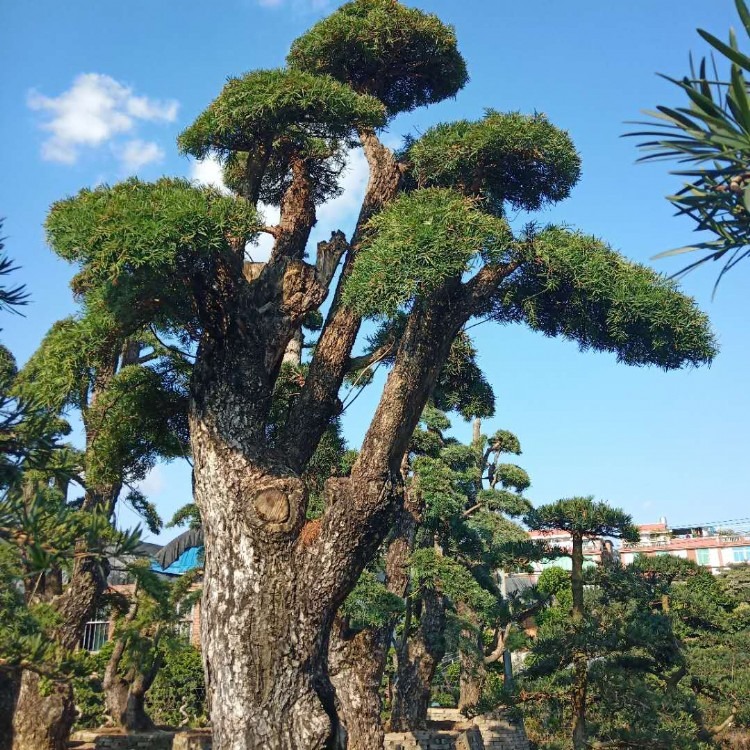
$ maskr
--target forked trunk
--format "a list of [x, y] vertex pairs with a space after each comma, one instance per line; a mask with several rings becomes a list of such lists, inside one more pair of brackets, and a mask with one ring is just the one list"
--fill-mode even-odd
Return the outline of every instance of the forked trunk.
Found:
[[24, 670], [13, 720], [13, 735], [12, 746], [13, 750], [66, 750], [69, 736], [75, 716], [75, 712], [72, 689], [69, 683], [57, 682], [47, 682], [42, 686], [42, 679], [38, 674]]
[[[116, 642], [104, 674], [103, 689], [107, 711], [114, 725], [133, 732], [150, 730], [154, 728], [153, 722], [145, 711], [145, 696], [151, 686], [161, 664], [161, 658], [159, 653], [147, 673], [130, 674], [126, 677], [120, 673], [122, 658], [126, 648], [126, 641], [121, 637]], [[126, 620], [132, 620], [137, 611], [137, 599], [134, 592], [130, 610], [126, 616]]]
[[384, 627], [353, 632], [349, 632], [344, 622], [338, 616], [331, 631], [331, 640], [329, 650], [329, 674], [336, 693], [337, 708], [342, 731], [337, 739], [337, 750], [382, 750], [384, 739], [384, 730], [381, 718], [382, 704], [380, 694], [381, 683], [386, 663], [391, 630], [390, 624]]
[[136, 684], [131, 684], [119, 677], [114, 683], [105, 686], [105, 702], [108, 714], [116, 725], [130, 732], [148, 731], [154, 728], [154, 724], [145, 711], [145, 692]]
[[398, 654], [398, 663], [391, 718], [391, 730], [396, 732], [409, 731], [423, 728], [427, 720], [427, 711], [430, 702], [431, 686], [437, 666], [445, 655], [445, 605], [442, 595], [432, 590], [426, 590], [422, 596], [422, 609], [419, 626], [409, 638]]

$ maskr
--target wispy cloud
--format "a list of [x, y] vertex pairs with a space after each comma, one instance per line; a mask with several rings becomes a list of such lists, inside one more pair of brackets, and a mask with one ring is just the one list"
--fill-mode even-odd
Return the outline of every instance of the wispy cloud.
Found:
[[[139, 121], [168, 123], [176, 120], [179, 104], [173, 100], [157, 100], [135, 94], [132, 88], [119, 82], [107, 75], [87, 72], [76, 77], [71, 87], [56, 97], [50, 97], [33, 90], [28, 93], [27, 103], [30, 108], [41, 113], [45, 118], [40, 127], [50, 135], [42, 144], [42, 157], [46, 160], [66, 164], [75, 164], [83, 149], [100, 147], [115, 140], [118, 136], [135, 133]], [[124, 167], [130, 170], [159, 159], [164, 154], [156, 144], [135, 139], [113, 150], [120, 156]]]
[[191, 161], [189, 175], [190, 179], [200, 185], [212, 186], [224, 192], [229, 192], [224, 182], [222, 163], [213, 155], [201, 160]]
[[142, 167], [148, 164], [162, 161], [164, 157], [164, 152], [162, 148], [154, 142], [146, 141], [136, 139], [126, 142], [122, 148], [117, 150], [120, 159], [125, 170], [129, 173], [135, 173]]

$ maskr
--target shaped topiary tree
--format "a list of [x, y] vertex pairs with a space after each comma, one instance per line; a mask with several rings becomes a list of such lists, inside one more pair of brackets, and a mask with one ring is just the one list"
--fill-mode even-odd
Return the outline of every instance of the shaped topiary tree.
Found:
[[[523, 519], [530, 529], [538, 531], [564, 530], [570, 533], [572, 540], [571, 556], [572, 560], [571, 577], [572, 599], [571, 619], [574, 628], [580, 628], [584, 622], [583, 548], [584, 538], [615, 537], [631, 542], [638, 541], [639, 535], [629, 515], [602, 502], [595, 502], [591, 496], [566, 499], [531, 510]], [[572, 736], [574, 750], [587, 748], [586, 723], [586, 702], [588, 667], [586, 652], [579, 649], [573, 653], [574, 681], [571, 693], [573, 716]]]
[[[168, 178], [149, 185], [136, 180], [83, 193], [54, 205], [47, 224], [51, 246], [80, 267], [77, 290], [102, 301], [124, 328], [147, 326], [197, 345], [191, 379], [190, 421], [196, 503], [200, 508], [206, 543], [202, 630], [215, 747], [221, 750], [323, 748], [339, 721], [326, 665], [329, 631], [334, 614], [381, 543], [402, 500], [401, 460], [458, 332], [478, 315], [576, 340], [581, 347], [614, 352], [623, 363], [673, 368], [710, 362], [715, 346], [704, 315], [667, 280], [623, 258], [598, 239], [555, 226], [515, 236], [503, 216], [506, 205], [531, 209], [565, 198], [579, 177], [579, 160], [570, 138], [542, 117], [490, 112], [483, 119], [432, 129], [397, 156], [377, 136], [395, 114], [455, 95], [467, 79], [453, 31], [433, 16], [389, 0], [357, 0], [347, 3], [294, 43], [285, 70], [253, 72], [233, 80], [178, 141], [183, 151], [198, 157], [213, 155], [224, 161], [235, 197]], [[363, 318], [385, 318], [391, 371], [350, 475], [326, 481], [322, 517], [307, 523], [308, 493], [302, 477], [320, 441], [340, 410], [339, 391], [348, 372], [363, 363], [352, 355]], [[308, 262], [305, 248], [320, 204], [335, 194], [348, 147], [362, 145], [371, 173], [354, 234], [348, 239], [336, 228]], [[335, 286], [331, 303], [299, 391], [281, 418], [272, 407], [286, 347]], [[246, 263], [245, 246], [263, 232], [273, 236], [273, 250], [266, 264]], [[266, 226], [255, 211], [258, 199], [280, 206], [279, 223]]]

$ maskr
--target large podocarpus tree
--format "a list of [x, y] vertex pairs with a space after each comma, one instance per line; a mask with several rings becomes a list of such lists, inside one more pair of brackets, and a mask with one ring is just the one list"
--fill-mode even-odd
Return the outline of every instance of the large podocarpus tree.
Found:
[[[99, 295], [124, 326], [151, 326], [198, 341], [191, 383], [190, 421], [196, 499], [203, 520], [206, 545], [202, 629], [215, 748], [324, 748], [338, 719], [325, 661], [332, 617], [384, 537], [401, 498], [401, 459], [455, 336], [472, 317], [488, 317], [503, 323], [521, 321], [547, 334], [567, 336], [586, 348], [615, 352], [623, 362], [672, 368], [709, 361], [715, 352], [705, 317], [669, 283], [649, 270], [630, 263], [594, 238], [556, 226], [515, 236], [503, 217], [506, 206], [531, 210], [566, 197], [579, 176], [579, 159], [569, 138], [541, 115], [488, 113], [479, 119], [434, 127], [397, 157], [377, 136], [395, 115], [455, 95], [468, 77], [452, 31], [433, 16], [388, 0], [357, 0], [343, 6], [294, 43], [285, 69], [256, 71], [230, 80], [217, 98], [180, 137], [180, 147], [197, 158], [213, 154], [224, 160], [235, 197], [165, 178], [151, 185], [137, 181], [86, 191], [53, 207], [47, 226], [54, 250], [83, 267], [81, 293]], [[307, 493], [301, 477], [325, 430], [340, 408], [339, 394], [364, 317], [393, 319], [393, 365], [350, 477], [327, 480], [323, 517], [306, 525]], [[335, 194], [347, 147], [361, 144], [371, 172], [357, 226], [349, 239], [336, 230], [308, 262], [305, 250], [319, 205]], [[318, 310], [334, 284], [335, 292], [301, 390], [282, 423], [271, 428], [273, 395], [285, 349], [311, 312]], [[245, 247], [260, 231], [272, 235], [275, 244], [266, 265], [245, 263]], [[255, 212], [259, 200], [280, 205], [279, 223], [264, 227]]]

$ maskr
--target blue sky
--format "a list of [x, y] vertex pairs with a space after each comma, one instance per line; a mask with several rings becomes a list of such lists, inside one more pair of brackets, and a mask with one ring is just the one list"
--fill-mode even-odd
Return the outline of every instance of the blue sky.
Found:
[[[2, 338], [23, 363], [52, 323], [75, 309], [67, 285], [72, 271], [45, 247], [42, 225], [49, 203], [85, 187], [134, 175], [151, 180], [165, 173], [211, 179], [212, 165], [197, 166], [177, 154], [174, 138], [217, 94], [227, 76], [281, 64], [292, 40], [339, 3], [320, 0], [220, 0], [210, 4], [196, 0], [130, 0], [126, 3], [40, 0], [0, 5], [2, 87], [0, 91], [0, 205], [7, 250], [23, 268], [16, 277], [27, 284], [33, 300], [24, 317], [4, 317]], [[713, 302], [710, 295], [717, 268], [703, 268], [682, 283], [710, 315], [722, 349], [711, 368], [671, 373], [618, 366], [612, 356], [579, 352], [571, 342], [547, 339], [522, 328], [481, 325], [474, 329], [483, 365], [498, 394], [498, 414], [488, 426], [516, 431], [525, 451], [518, 461], [532, 474], [530, 496], [537, 504], [576, 494], [595, 494], [648, 523], [665, 514], [672, 524], [748, 518], [750, 394], [744, 383], [750, 364], [749, 300], [746, 293], [750, 261], [726, 276]], [[583, 177], [570, 199], [537, 217], [541, 221], [562, 221], [603, 238], [629, 257], [646, 263], [655, 253], [693, 241], [691, 222], [675, 218], [664, 196], [679, 187], [665, 164], [637, 165], [635, 140], [620, 138], [645, 107], [682, 103], [675, 88], [655, 75], [656, 71], [679, 76], [687, 71], [687, 54], [706, 51], [694, 29], [707, 28], [723, 38], [735, 21], [732, 0], [630, 0], [626, 2], [527, 0], [523, 3], [495, 0], [426, 0], [420, 5], [455, 26], [472, 79], [455, 100], [397, 118], [386, 137], [395, 141], [442, 120], [480, 116], [484, 108], [543, 112], [571, 134], [583, 158]], [[183, 464], [158, 468], [144, 483], [165, 517], [190, 498], [189, 472]], [[354, 154], [345, 196], [322, 211], [317, 232], [325, 236], [334, 227], [350, 228], [366, 175], [362, 159]], [[346, 433], [353, 446], [360, 441], [377, 397], [374, 387], [347, 410]], [[654, 261], [659, 270], [670, 273], [679, 267], [675, 262]], [[458, 435], [468, 435], [468, 427], [456, 419]]]

